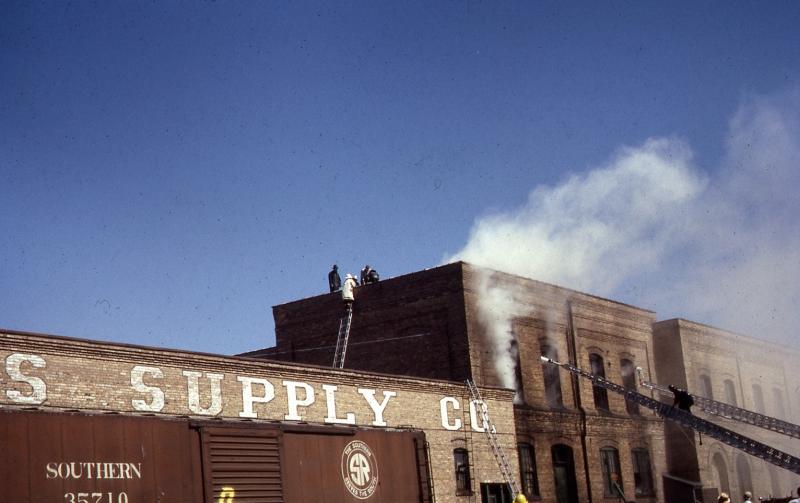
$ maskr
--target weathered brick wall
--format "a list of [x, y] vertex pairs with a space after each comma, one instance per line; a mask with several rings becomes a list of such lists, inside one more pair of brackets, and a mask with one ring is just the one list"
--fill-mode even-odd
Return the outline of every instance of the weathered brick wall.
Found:
[[[466, 341], [460, 336], [465, 332], [463, 298], [460, 264], [453, 264], [366, 285], [356, 288], [351, 329], [345, 364], [347, 368], [441, 379], [464, 380], [470, 375]], [[345, 312], [340, 293], [330, 293], [273, 307], [276, 329], [276, 347], [247, 353], [250, 356], [323, 365], [332, 365], [340, 319]]]
[[[654, 312], [517, 276], [457, 263], [384, 281], [357, 289], [353, 327], [346, 366], [421, 376], [461, 380], [469, 376], [483, 386], [515, 386], [502, 379], [494, 360], [508, 349], [490, 338], [488, 325], [492, 318], [507, 317], [507, 342], [515, 338], [518, 355], [517, 371], [521, 386], [515, 421], [520, 440], [533, 444], [543, 502], [554, 500], [551, 447], [560, 444], [572, 447], [580, 499], [602, 496], [603, 484], [598, 457], [601, 446], [618, 448], [626, 493], [634, 491], [630, 449], [646, 448], [650, 455], [657, 500], [663, 499], [660, 475], [672, 471], [678, 464], [668, 465], [667, 442], [679, 442], [688, 437], [682, 430], [666, 439], [663, 422], [641, 407], [638, 415], [629, 413], [622, 396], [608, 391], [609, 411], [596, 410], [591, 383], [579, 378], [575, 389], [571, 375], [563, 370], [558, 374], [563, 406], [551, 409], [546, 396], [543, 366], [539, 359], [543, 345], [548, 345], [561, 361], [572, 361], [574, 332], [576, 364], [588, 371], [590, 352], [603, 357], [606, 379], [622, 384], [621, 362], [624, 358], [643, 368], [645, 379], [659, 382], [659, 372], [675, 371], [677, 377], [685, 373], [670, 364], [657, 370], [653, 337]], [[275, 307], [278, 348], [254, 353], [330, 365], [338, 322], [342, 307], [338, 294], [315, 297]], [[683, 352], [664, 343], [662, 353], [681, 360]], [[581, 443], [581, 413], [577, 399], [586, 415], [586, 437]], [[484, 308], [499, 297], [500, 307]], [[689, 462], [697, 475], [697, 461]], [[588, 468], [583, 462], [585, 443]]]
[[[772, 416], [783, 415], [786, 420], [797, 423], [797, 401], [793, 392], [797, 387], [792, 365], [800, 355], [796, 350], [686, 320], [675, 319], [656, 323], [654, 329], [659, 364], [666, 370], [658, 372], [663, 384], [672, 384], [674, 379], [680, 379], [676, 368], [668, 366], [663, 355], [669, 355], [670, 360], [680, 358], [685, 375], [683, 379], [690, 392], [702, 394], [701, 375], [709, 376], [714, 400], [728, 402], [724, 381], [729, 380], [733, 383], [737, 406], [751, 410], [758, 410], [753, 390], [753, 383], [762, 388], [764, 414]], [[756, 497], [787, 496], [795, 489], [794, 477], [788, 472], [708, 437], [700, 437], [695, 433], [689, 433], [695, 449], [700, 481], [707, 487], [720, 487], [727, 478], [727, 490], [733, 493], [734, 500], [739, 499], [745, 490], [751, 490]], [[696, 415], [788, 453], [795, 454], [800, 448], [800, 441], [759, 428], [703, 413], [695, 408]], [[684, 459], [692, 457], [691, 446], [686, 440], [686, 433], [677, 432], [668, 444], [671, 458]], [[745, 482], [740, 479], [737, 464], [750, 473], [751, 487], [743, 487]]]
[[[499, 316], [497, 310], [507, 309], [512, 315], [511, 330], [516, 341], [519, 357], [522, 402], [516, 406], [518, 437], [534, 444], [543, 501], [554, 501], [554, 490], [551, 451], [555, 444], [569, 445], [573, 450], [580, 501], [586, 500], [589, 489], [594, 501], [603, 501], [603, 479], [599, 457], [601, 447], [613, 447], [618, 450], [625, 493], [630, 500], [635, 494], [631, 449], [644, 447], [650, 454], [652, 475], [656, 493], [649, 497], [638, 496], [639, 501], [663, 501], [660, 477], [666, 470], [663, 422], [643, 407], [636, 416], [629, 414], [623, 396], [608, 391], [609, 411], [599, 411], [595, 408], [591, 382], [582, 378], [578, 380], [581, 408], [586, 412], [586, 466], [581, 439], [581, 417], [570, 374], [563, 370], [559, 373], [563, 408], [551, 409], [547, 402], [543, 366], [539, 358], [544, 344], [556, 351], [560, 362], [571, 362], [570, 325], [575, 334], [577, 366], [590, 371], [589, 354], [596, 353], [603, 357], [606, 378], [616, 383], [622, 383], [620, 360], [626, 359], [643, 368], [647, 378], [655, 374], [652, 340], [652, 325], [656, 316], [650, 311], [528, 279], [464, 264], [464, 278], [467, 318], [474, 376], [478, 382], [494, 386], [502, 385], [494, 359], [501, 350], [491, 338], [486, 311], [481, 311], [480, 303], [501, 300], [490, 315]], [[591, 489], [586, 488], [587, 469]]]
[[[621, 383], [620, 362], [623, 357], [644, 368], [647, 376], [654, 375], [651, 325], [655, 318], [652, 312], [524, 278], [478, 268], [466, 263], [457, 263], [360, 287], [356, 292], [352, 332], [346, 360], [346, 368], [373, 369], [410, 375], [462, 380], [470, 376], [482, 386], [510, 386], [500, 378], [493, 360], [506, 349], [489, 339], [481, 303], [486, 301], [485, 286], [494, 287], [494, 293], [510, 296], [515, 304], [508, 326], [515, 336], [518, 351], [522, 398], [516, 417], [519, 440], [534, 445], [542, 501], [555, 501], [551, 452], [552, 445], [560, 444], [572, 447], [579, 498], [588, 499], [583, 447], [580, 438], [580, 414], [569, 373], [559, 372], [563, 407], [552, 409], [547, 405], [541, 360], [542, 344], [550, 344], [562, 361], [571, 361], [567, 328], [572, 322], [577, 340], [578, 365], [588, 369], [589, 351], [603, 355], [607, 379]], [[657, 500], [661, 493], [659, 474], [665, 471], [663, 427], [660, 421], [642, 410], [639, 416], [629, 416], [623, 397], [609, 392], [610, 412], [596, 412], [589, 381], [578, 381], [582, 407], [587, 413], [586, 447], [590, 456], [588, 471], [593, 496], [603, 493], [602, 476], [596, 458], [605, 444], [618, 446], [626, 491], [634, 492], [630, 448], [637, 447], [649, 449]], [[274, 307], [278, 347], [250, 354], [255, 355], [331, 364], [341, 304], [338, 294], [329, 294]], [[489, 310], [488, 317], [504, 314]]]
[[[664, 501], [662, 491], [660, 475], [666, 471], [663, 424], [646, 411], [649, 420], [635, 421], [618, 417], [596, 417], [588, 419], [587, 451], [589, 459], [590, 478], [592, 482], [593, 500], [600, 501], [604, 500], [600, 454], [601, 448], [610, 447], [617, 449], [620, 460], [623, 487], [627, 498], [642, 501]], [[649, 453], [655, 494], [650, 495], [635, 495], [634, 473], [632, 449], [645, 449]]]
[[[686, 357], [680, 334], [677, 328], [676, 320], [654, 323], [653, 330], [656, 375], [652, 376], [653, 382], [675, 385], [683, 389], [696, 390], [694, 385], [688, 386], [685, 363]], [[694, 432], [675, 423], [667, 422], [665, 426], [666, 456], [666, 463], [670, 473], [685, 480], [700, 481], [700, 469], [697, 456], [697, 440]]]
[[[453, 447], [460, 442], [470, 451], [476, 491], [480, 481], [503, 481], [484, 432], [472, 431], [467, 391], [464, 386], [448, 382], [394, 377], [389, 375], [308, 367], [242, 358], [207, 355], [0, 331], [0, 407], [29, 407], [137, 413], [152, 415], [213, 417], [236, 421], [286, 421], [296, 412], [298, 421], [322, 425], [344, 420], [352, 412], [355, 425], [423, 430], [430, 445], [431, 464], [437, 501], [456, 501], [453, 462]], [[514, 419], [511, 392], [484, 387], [482, 394], [487, 404], [502, 446], [510, 453], [515, 449]], [[256, 397], [265, 397], [265, 381], [273, 387], [274, 397], [267, 402], [253, 402], [251, 417], [247, 417], [249, 394], [245, 393], [243, 380], [260, 380], [252, 386]], [[382, 403], [387, 393], [393, 394], [379, 415], [360, 390], [374, 390], [373, 398]], [[188, 373], [200, 373], [196, 388], [197, 400], [192, 411]], [[511, 468], [517, 472], [516, 457], [510, 456]], [[442, 400], [446, 404], [447, 416], [442, 415]], [[291, 389], [297, 389], [294, 401], [290, 397]], [[291, 400], [297, 405], [295, 411], [290, 405]], [[215, 393], [213, 382], [219, 385]]]
[[[518, 344], [525, 402], [533, 406], [546, 406], [540, 357], [543, 343], [555, 348], [561, 361], [570, 361], [567, 328], [571, 321], [576, 334], [578, 365], [589, 370], [589, 352], [596, 352], [604, 358], [606, 365], [606, 378], [621, 383], [620, 362], [625, 357], [644, 369], [646, 375], [654, 375], [654, 365], [652, 343], [652, 325], [656, 316], [650, 311], [528, 279], [464, 264], [464, 279], [468, 330], [473, 358], [473, 376], [488, 385], [500, 385], [492, 359], [500, 350], [488, 336], [489, 329], [480, 314], [479, 303], [487, 302], [486, 289], [480, 287], [488, 283], [490, 292], [502, 291], [519, 306], [514, 312], [512, 328]], [[565, 406], [574, 407], [570, 379], [562, 377], [562, 390]], [[589, 409], [593, 407], [591, 385], [580, 384], [582, 404]], [[624, 400], [621, 396], [609, 396], [612, 412], [626, 414]], [[571, 307], [572, 319], [568, 319], [568, 303]]]

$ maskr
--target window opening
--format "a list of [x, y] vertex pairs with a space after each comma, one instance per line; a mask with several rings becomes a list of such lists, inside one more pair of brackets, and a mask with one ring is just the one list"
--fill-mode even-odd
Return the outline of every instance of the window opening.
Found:
[[617, 449], [610, 447], [605, 447], [600, 449], [601, 461], [601, 466], [603, 475], [604, 487], [604, 496], [609, 497], [621, 497], [623, 484], [621, 474], [619, 455]]
[[453, 450], [453, 454], [455, 467], [456, 489], [456, 495], [466, 495], [471, 493], [471, 481], [470, 474], [469, 455], [467, 450], [463, 448], [458, 448]]
[[[620, 363], [623, 385], [628, 390], [636, 392], [637, 388], [634, 363], [628, 359], [622, 359]], [[639, 415], [640, 413], [638, 404], [635, 402], [630, 400], [626, 400], [626, 409], [629, 415]]]
[[[563, 408], [563, 401], [560, 377], [560, 370], [558, 366], [547, 363], [542, 363], [543, 376], [545, 387], [545, 397], [547, 405], [552, 408]], [[558, 361], [558, 354], [556, 349], [546, 344], [541, 346], [541, 351], [542, 355], [552, 359]]]
[[765, 414], [765, 407], [763, 394], [762, 389], [759, 384], [753, 384], [752, 387], [754, 406], [756, 411], [762, 414]]
[[520, 473], [522, 484], [522, 490], [527, 498], [539, 497], [539, 486], [535, 458], [535, 451], [533, 445], [528, 443], [519, 443], [518, 450]]
[[[598, 386], [593, 385], [593, 395], [595, 408], [601, 410], [610, 411], [609, 407], [608, 394], [606, 389]], [[591, 372], [593, 374], [600, 377], [605, 378], [604, 361], [602, 357], [595, 353], [591, 353], [589, 357]]]
[[632, 449], [632, 458], [634, 477], [635, 492], [636, 496], [650, 496], [654, 495], [654, 487], [651, 468], [649, 452], [642, 448]]
[[734, 384], [730, 379], [724, 381], [724, 386], [726, 397], [726, 401], [731, 405], [738, 406]]

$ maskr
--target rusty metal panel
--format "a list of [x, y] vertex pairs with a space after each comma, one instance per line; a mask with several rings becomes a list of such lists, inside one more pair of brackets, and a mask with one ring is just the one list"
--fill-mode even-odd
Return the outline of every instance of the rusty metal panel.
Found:
[[420, 470], [427, 472], [426, 459], [418, 457], [417, 448], [420, 441], [424, 443], [424, 437], [419, 433], [411, 432], [358, 429], [350, 436], [315, 433], [299, 433], [285, 432], [283, 439], [283, 464], [284, 494], [286, 503], [300, 503], [312, 501], [324, 501], [328, 503], [351, 503], [355, 502], [382, 503], [405, 503], [420, 502], [429, 497], [429, 491], [421, 487]]
[[429, 458], [429, 445], [426, 440], [424, 434], [421, 432], [415, 436], [414, 441], [416, 453], [416, 460], [417, 478], [419, 483], [420, 493], [420, 503], [429, 503], [433, 502], [433, 480], [431, 474]]
[[249, 428], [220, 427], [202, 428], [202, 439], [205, 483], [208, 503], [226, 502], [247, 503], [279, 503], [283, 501], [281, 474], [280, 443], [281, 432], [277, 427], [262, 426]]
[[173, 501], [201, 503], [203, 499], [201, 468], [199, 462], [199, 438], [186, 421], [173, 421], [141, 417], [0, 410], [0, 480], [1, 501], [79, 503], [123, 503]]

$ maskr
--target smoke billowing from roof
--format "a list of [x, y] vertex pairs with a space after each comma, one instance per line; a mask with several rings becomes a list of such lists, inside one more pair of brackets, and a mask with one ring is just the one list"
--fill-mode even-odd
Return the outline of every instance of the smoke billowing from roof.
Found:
[[[637, 146], [620, 148], [608, 163], [584, 173], [571, 175], [558, 185], [535, 187], [524, 204], [513, 211], [483, 216], [475, 221], [467, 245], [444, 261], [462, 260], [656, 310], [660, 318], [681, 317], [777, 342], [794, 342], [794, 331], [800, 324], [800, 312], [794, 308], [800, 303], [800, 195], [800, 90], [776, 96], [747, 98], [730, 121], [724, 157], [716, 168], [700, 167], [694, 161], [690, 144], [678, 138], [652, 138]], [[514, 304], [501, 292], [486, 291], [488, 299], [498, 298], [484, 308], [514, 317]], [[509, 322], [498, 319], [493, 325], [501, 338]]]

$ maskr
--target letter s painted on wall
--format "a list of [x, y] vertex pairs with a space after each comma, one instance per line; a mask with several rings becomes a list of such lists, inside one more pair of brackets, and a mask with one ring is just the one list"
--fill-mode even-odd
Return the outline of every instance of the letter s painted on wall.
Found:
[[30, 394], [24, 394], [20, 391], [16, 390], [6, 390], [6, 396], [15, 403], [33, 405], [42, 404], [46, 399], [46, 384], [42, 379], [24, 374], [21, 369], [23, 363], [27, 362], [34, 368], [42, 369], [46, 367], [46, 362], [42, 357], [35, 355], [29, 355], [18, 353], [13, 353], [8, 356], [5, 361], [6, 372], [13, 381], [26, 383], [31, 386], [32, 390]]
[[150, 374], [155, 378], [163, 379], [164, 375], [163, 371], [157, 367], [135, 366], [131, 371], [130, 377], [133, 389], [138, 392], [150, 394], [150, 402], [140, 399], [132, 399], [131, 402], [134, 409], [138, 411], [159, 412], [163, 409], [165, 402], [165, 395], [161, 388], [154, 386], [149, 386], [144, 383], [143, 378], [145, 373]]

